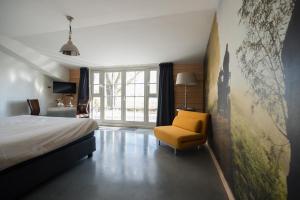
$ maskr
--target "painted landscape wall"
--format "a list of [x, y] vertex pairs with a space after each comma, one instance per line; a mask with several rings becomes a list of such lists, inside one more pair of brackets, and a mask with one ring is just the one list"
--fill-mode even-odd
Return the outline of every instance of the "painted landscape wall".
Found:
[[206, 109], [211, 115], [212, 124], [209, 139], [209, 143], [215, 153], [227, 180], [234, 194], [237, 199], [300, 199], [299, 185], [300, 175], [300, 146], [300, 30], [299, 1], [287, 0], [223, 0], [214, 20], [207, 50], [205, 65], [207, 75], [206, 86]]

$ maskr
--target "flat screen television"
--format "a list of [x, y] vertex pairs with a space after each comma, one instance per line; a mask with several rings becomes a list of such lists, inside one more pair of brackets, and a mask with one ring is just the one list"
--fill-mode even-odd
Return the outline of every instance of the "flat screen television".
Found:
[[53, 93], [58, 93], [75, 94], [76, 92], [76, 83], [68, 82], [61, 82], [53, 81]]

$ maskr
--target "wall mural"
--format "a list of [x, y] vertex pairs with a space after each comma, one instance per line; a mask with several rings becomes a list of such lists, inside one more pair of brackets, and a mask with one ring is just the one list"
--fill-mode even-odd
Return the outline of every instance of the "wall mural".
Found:
[[[235, 196], [238, 199], [300, 199], [299, 185], [300, 149], [298, 144], [300, 139], [300, 126], [297, 125], [300, 118], [300, 81], [300, 47], [299, 2], [291, 0], [239, 0], [235, 1], [224, 0], [214, 20], [207, 50], [206, 63], [207, 73], [206, 88], [207, 98], [206, 110], [211, 113], [212, 119], [211, 134], [209, 138], [209, 143], [212, 147]], [[222, 64], [220, 63], [221, 55], [224, 55]]]
[[229, 65], [229, 60], [230, 58], [228, 50], [228, 44], [226, 47], [226, 52], [224, 56], [223, 64], [224, 65], [220, 66], [220, 49], [218, 27], [217, 19], [215, 16], [214, 20], [207, 50], [207, 54], [205, 62], [206, 69], [207, 73], [206, 88], [206, 98], [208, 112], [212, 114], [211, 116], [212, 124], [210, 132], [212, 132], [215, 134], [209, 134], [209, 138], [208, 140], [210, 145], [215, 152], [215, 154], [218, 159], [221, 164], [222, 162], [222, 168], [226, 175], [227, 180], [232, 181], [231, 170], [232, 172], [232, 142], [230, 132], [230, 111], [231, 113], [230, 105], [230, 89], [229, 82], [230, 78]]

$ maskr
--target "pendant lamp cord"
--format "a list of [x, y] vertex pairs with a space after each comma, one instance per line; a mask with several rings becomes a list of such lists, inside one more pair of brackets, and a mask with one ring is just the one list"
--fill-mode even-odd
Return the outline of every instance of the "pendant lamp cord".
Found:
[[71, 26], [71, 21], [70, 19], [69, 30], [69, 40], [71, 40], [72, 29]]

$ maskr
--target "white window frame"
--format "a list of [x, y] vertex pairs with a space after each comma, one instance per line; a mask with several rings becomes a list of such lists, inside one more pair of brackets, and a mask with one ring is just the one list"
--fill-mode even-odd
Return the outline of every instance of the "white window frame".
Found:
[[[142, 127], [148, 127], [150, 128], [155, 126], [155, 122], [148, 122], [149, 118], [149, 112], [148, 114], [149, 106], [149, 97], [158, 97], [158, 92], [159, 70], [158, 66], [142, 66], [140, 67], [122, 67], [104, 68], [91, 70], [90, 78], [91, 92], [91, 97], [100, 97], [100, 119], [96, 119], [99, 125], [125, 126]], [[144, 71], [144, 122], [132, 121], [126, 121], [126, 82], [126, 73], [132, 71]], [[104, 72], [121, 72], [121, 86], [122, 90], [121, 95], [122, 95], [121, 99], [121, 120], [105, 120], [104, 117]], [[157, 71], [157, 75], [156, 94], [149, 94], [150, 71], [155, 71], [153, 70]], [[93, 94], [94, 88], [94, 73], [100, 73], [100, 80], [99, 84], [103, 86], [99, 90], [99, 94]]]

